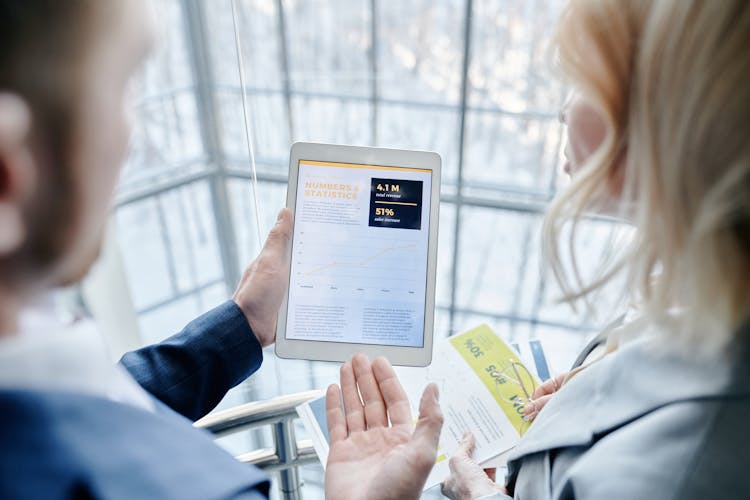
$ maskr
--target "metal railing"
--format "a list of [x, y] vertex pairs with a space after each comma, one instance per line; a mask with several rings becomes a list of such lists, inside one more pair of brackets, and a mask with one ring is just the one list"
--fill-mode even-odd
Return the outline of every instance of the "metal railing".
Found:
[[295, 408], [303, 403], [322, 396], [323, 391], [307, 391], [278, 397], [269, 400], [249, 403], [211, 414], [193, 424], [212, 433], [218, 438], [238, 432], [264, 426], [271, 426], [274, 447], [255, 450], [236, 457], [241, 462], [254, 465], [266, 471], [279, 473], [280, 498], [287, 500], [301, 500], [301, 483], [298, 470], [299, 466], [318, 462], [318, 458], [313, 448], [311, 440], [295, 440], [294, 421], [298, 416]]

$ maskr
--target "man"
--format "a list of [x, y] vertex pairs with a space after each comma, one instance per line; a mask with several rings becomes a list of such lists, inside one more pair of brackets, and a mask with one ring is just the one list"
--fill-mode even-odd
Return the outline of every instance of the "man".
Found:
[[[132, 75], [150, 49], [152, 34], [151, 19], [142, 1], [58, 0], [0, 0], [0, 444], [0, 498], [267, 498], [269, 482], [261, 472], [238, 463], [190, 423], [210, 411], [229, 389], [254, 372], [262, 362], [262, 347], [274, 342], [276, 315], [285, 289], [291, 214], [283, 209], [259, 257], [249, 266], [231, 300], [195, 320], [181, 332], [163, 342], [125, 355], [118, 366], [110, 365], [96, 333], [53, 327], [31, 336], [18, 334], [21, 311], [49, 290], [77, 282], [88, 271], [98, 252], [129, 133], [127, 89]], [[413, 434], [407, 400], [389, 364], [381, 358], [371, 365], [363, 355], [342, 366], [343, 415], [338, 386], [328, 388], [328, 411], [332, 440], [326, 476], [327, 498], [417, 498], [433, 462], [442, 420], [434, 386], [425, 391], [417, 428]]]

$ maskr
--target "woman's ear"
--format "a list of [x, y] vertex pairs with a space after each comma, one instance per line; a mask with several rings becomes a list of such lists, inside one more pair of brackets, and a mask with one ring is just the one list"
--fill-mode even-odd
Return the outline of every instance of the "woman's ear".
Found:
[[624, 189], [627, 164], [627, 148], [623, 147], [618, 154], [616, 159], [609, 173], [607, 180], [607, 186], [613, 198], [621, 199], [624, 194]]
[[29, 139], [29, 133], [31, 129], [31, 113], [30, 108], [24, 99], [15, 94], [0, 91], [0, 258], [11, 254], [23, 244], [27, 231], [24, 215], [24, 209], [36, 183], [36, 166], [33, 160]]

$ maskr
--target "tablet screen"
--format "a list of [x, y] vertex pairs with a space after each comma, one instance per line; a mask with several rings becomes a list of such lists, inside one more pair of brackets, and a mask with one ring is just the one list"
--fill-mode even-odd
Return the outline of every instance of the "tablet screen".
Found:
[[285, 332], [288, 339], [420, 347], [424, 346], [424, 320], [427, 281], [432, 171], [427, 169], [302, 160], [298, 164], [297, 191], [290, 277], [290, 287]]

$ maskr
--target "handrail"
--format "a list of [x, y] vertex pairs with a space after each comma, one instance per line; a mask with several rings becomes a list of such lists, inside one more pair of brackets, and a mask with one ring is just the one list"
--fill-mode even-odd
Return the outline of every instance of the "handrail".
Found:
[[297, 458], [292, 462], [286, 463], [282, 463], [275, 449], [266, 448], [252, 451], [235, 457], [238, 460], [243, 463], [256, 466], [268, 472], [278, 471], [291, 467], [296, 467], [316, 463], [319, 461], [310, 439], [297, 440]]
[[295, 440], [293, 420], [298, 417], [296, 407], [308, 401], [322, 396], [324, 392], [315, 390], [280, 396], [266, 401], [252, 402], [211, 414], [194, 423], [195, 427], [209, 431], [218, 437], [265, 425], [272, 425], [274, 448], [255, 450], [236, 457], [241, 462], [254, 465], [269, 472], [275, 471], [279, 473], [279, 481], [280, 497], [286, 500], [301, 500], [301, 483], [298, 472], [298, 466], [317, 462], [318, 458], [314, 450], [311, 440]]
[[250, 428], [271, 424], [284, 420], [297, 418], [296, 407], [303, 403], [322, 396], [324, 392], [317, 390], [313, 390], [276, 397], [266, 401], [248, 403], [211, 414], [195, 422], [195, 426], [206, 430], [219, 437]]

